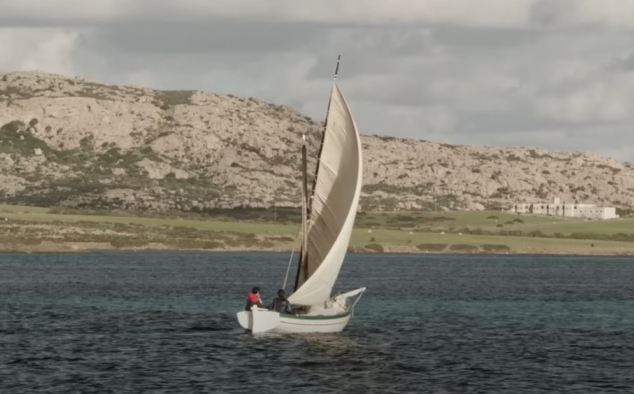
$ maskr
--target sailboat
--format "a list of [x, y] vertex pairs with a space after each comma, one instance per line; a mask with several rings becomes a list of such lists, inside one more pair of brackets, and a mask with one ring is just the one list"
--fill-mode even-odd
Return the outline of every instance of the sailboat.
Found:
[[330, 96], [324, 130], [322, 136], [311, 194], [308, 193], [307, 178], [306, 140], [303, 135], [302, 154], [302, 241], [293, 295], [287, 299], [300, 313], [284, 314], [253, 306], [250, 311], [237, 312], [238, 323], [244, 328], [254, 333], [270, 332], [289, 333], [340, 332], [346, 327], [352, 315], [354, 307], [367, 288], [363, 287], [332, 297], [331, 293], [347, 252], [358, 206], [362, 183], [362, 150], [359, 133], [349, 107], [337, 83], [337, 77], [340, 59], [339, 55]]

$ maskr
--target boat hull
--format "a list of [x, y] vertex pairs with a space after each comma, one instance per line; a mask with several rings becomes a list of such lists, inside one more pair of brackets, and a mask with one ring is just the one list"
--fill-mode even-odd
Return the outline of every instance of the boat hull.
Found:
[[342, 314], [328, 316], [322, 315], [292, 315], [280, 314], [275, 312], [251, 311], [242, 311], [237, 314], [240, 325], [244, 328], [250, 330], [254, 333], [262, 332], [283, 333], [325, 333], [340, 332], [345, 328], [349, 321], [351, 316], [350, 311]]
[[326, 319], [294, 317], [287, 317], [281, 316], [280, 323], [272, 332], [287, 333], [323, 333], [342, 332], [350, 320], [350, 314], [348, 313], [347, 315], [339, 316]]
[[241, 311], [237, 313], [238, 322], [244, 328], [254, 333], [270, 332], [281, 333], [324, 333], [341, 332], [346, 326], [351, 318], [355, 306], [359, 299], [358, 297], [354, 303], [349, 302], [351, 298], [362, 294], [367, 289], [364, 287], [336, 296], [323, 304], [310, 306], [308, 313], [284, 314], [253, 306], [251, 311]]

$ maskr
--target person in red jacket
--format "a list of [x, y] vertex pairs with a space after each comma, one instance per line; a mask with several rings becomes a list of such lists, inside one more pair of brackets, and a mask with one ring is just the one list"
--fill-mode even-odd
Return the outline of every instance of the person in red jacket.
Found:
[[245, 308], [246, 311], [251, 311], [252, 305], [256, 305], [261, 308], [265, 308], [265, 307], [262, 303], [259, 295], [260, 291], [259, 287], [254, 287], [247, 295], [247, 302]]

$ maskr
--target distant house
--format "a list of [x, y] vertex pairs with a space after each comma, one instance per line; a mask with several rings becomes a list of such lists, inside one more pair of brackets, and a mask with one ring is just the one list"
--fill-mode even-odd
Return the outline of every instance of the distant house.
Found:
[[520, 213], [555, 216], [578, 217], [596, 219], [615, 219], [620, 217], [616, 213], [616, 207], [599, 207], [593, 204], [589, 204], [561, 203], [560, 198], [555, 198], [552, 204], [544, 203], [525, 203], [515, 204], [512, 209], [513, 212]]

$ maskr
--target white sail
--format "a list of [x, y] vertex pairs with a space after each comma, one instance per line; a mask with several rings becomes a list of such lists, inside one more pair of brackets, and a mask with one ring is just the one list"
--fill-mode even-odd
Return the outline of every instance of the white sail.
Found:
[[337, 278], [347, 250], [355, 219], [362, 185], [362, 151], [359, 134], [349, 108], [338, 86], [335, 81], [332, 89], [324, 139], [317, 175], [307, 235], [306, 253], [308, 262], [304, 275], [300, 275], [297, 290], [288, 298], [291, 303], [297, 305], [313, 305], [322, 303], [329, 298], [334, 284]]

